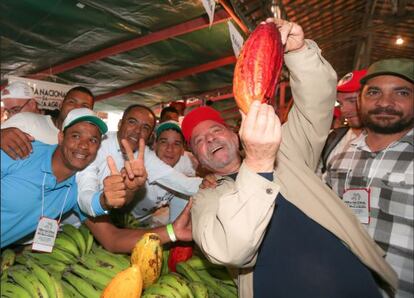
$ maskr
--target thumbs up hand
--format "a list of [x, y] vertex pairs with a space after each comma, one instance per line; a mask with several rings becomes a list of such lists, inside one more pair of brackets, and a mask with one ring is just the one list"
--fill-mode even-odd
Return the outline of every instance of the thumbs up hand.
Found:
[[126, 194], [126, 186], [124, 182], [124, 179], [121, 174], [118, 170], [114, 161], [112, 157], [108, 155], [107, 160], [108, 166], [110, 170], [110, 175], [105, 178], [103, 182], [103, 191], [100, 198], [100, 202], [103, 209], [108, 210], [114, 208], [119, 208], [125, 205], [127, 201]]

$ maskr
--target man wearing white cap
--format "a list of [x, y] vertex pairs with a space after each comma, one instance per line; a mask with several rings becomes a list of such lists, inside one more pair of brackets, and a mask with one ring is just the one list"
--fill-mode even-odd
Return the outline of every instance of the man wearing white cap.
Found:
[[17, 81], [7, 85], [2, 91], [1, 94], [1, 99], [4, 104], [4, 107], [8, 117], [9, 118], [18, 113], [23, 112], [27, 112], [40, 113], [37, 102], [36, 102], [32, 88], [27, 84], [23, 82]]
[[77, 187], [74, 173], [83, 169], [95, 159], [102, 137], [107, 131], [107, 125], [89, 109], [83, 109], [79, 113], [71, 112], [66, 119], [58, 136], [58, 145], [49, 145], [35, 141], [32, 145], [34, 149], [27, 159], [13, 160], [1, 149], [1, 247], [11, 244], [35, 232], [37, 224], [43, 224], [41, 218], [47, 218], [53, 222], [56, 218], [59, 222], [63, 215], [72, 210], [78, 213], [79, 217], [85, 218], [79, 211], [77, 203]]

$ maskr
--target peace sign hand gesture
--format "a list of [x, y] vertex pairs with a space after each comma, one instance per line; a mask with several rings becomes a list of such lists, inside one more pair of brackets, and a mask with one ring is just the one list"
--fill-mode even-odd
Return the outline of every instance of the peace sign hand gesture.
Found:
[[128, 142], [124, 139], [120, 140], [125, 150], [128, 159], [124, 165], [124, 169], [122, 169], [121, 173], [124, 179], [125, 184], [127, 191], [133, 191], [133, 192], [137, 190], [144, 185], [147, 178], [147, 173], [145, 168], [144, 161], [145, 141], [141, 138], [139, 141], [139, 145], [138, 154], [137, 158], [135, 158], [132, 150]]

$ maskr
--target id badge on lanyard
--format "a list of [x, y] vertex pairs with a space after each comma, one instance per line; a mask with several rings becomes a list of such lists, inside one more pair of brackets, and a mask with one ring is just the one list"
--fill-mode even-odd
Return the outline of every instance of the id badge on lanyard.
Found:
[[38, 224], [35, 234], [32, 246], [32, 250], [44, 252], [52, 252], [59, 226], [58, 221], [54, 219], [52, 219], [45, 217], [41, 217]]
[[343, 200], [346, 205], [351, 208], [354, 213], [361, 223], [366, 224], [370, 224], [370, 188], [350, 188], [346, 189], [343, 195]]
[[42, 198], [41, 215], [34, 237], [32, 246], [32, 250], [44, 252], [52, 252], [57, 234], [59, 228], [59, 224], [62, 218], [63, 213], [65, 204], [71, 188], [71, 186], [67, 189], [66, 193], [60, 213], [58, 220], [49, 218], [44, 215], [45, 188], [46, 174], [45, 172], [43, 179], [42, 188]]

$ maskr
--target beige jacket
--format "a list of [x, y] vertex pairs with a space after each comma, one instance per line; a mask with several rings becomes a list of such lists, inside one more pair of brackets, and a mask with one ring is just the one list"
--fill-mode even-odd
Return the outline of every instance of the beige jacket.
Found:
[[308, 216], [333, 233], [367, 266], [379, 275], [385, 283], [384, 287], [392, 295], [397, 286], [397, 277], [394, 271], [384, 260], [384, 253], [373, 241], [350, 210], [343, 203], [314, 173], [322, 149], [331, 124], [332, 112], [336, 96], [336, 74], [328, 62], [321, 56], [320, 51], [314, 42], [307, 40], [307, 49], [299, 52], [286, 54], [284, 58], [291, 75], [290, 83], [295, 101], [287, 122], [282, 129], [282, 141], [277, 158], [277, 164], [274, 174], [275, 180], [272, 182], [249, 170], [243, 163], [235, 182], [229, 178], [219, 177], [219, 185], [216, 189], [201, 189], [194, 197], [192, 216], [193, 238], [207, 257], [213, 262], [226, 265], [231, 268], [239, 268], [239, 298], [253, 298], [253, 267], [256, 261], [258, 249], [263, 239], [267, 225], [271, 219], [276, 197], [278, 192]]

